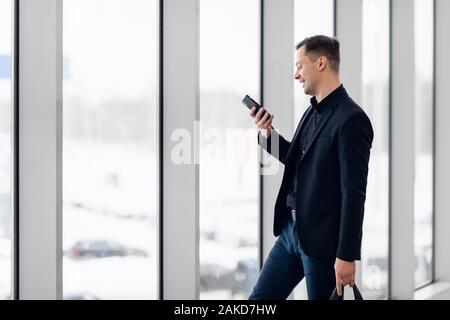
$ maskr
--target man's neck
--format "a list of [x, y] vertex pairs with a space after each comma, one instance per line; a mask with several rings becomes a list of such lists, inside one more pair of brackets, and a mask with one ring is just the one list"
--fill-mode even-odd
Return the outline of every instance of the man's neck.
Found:
[[334, 80], [324, 84], [319, 88], [317, 93], [315, 96], [318, 103], [319, 103], [331, 93], [338, 88], [341, 84], [341, 83], [339, 79], [334, 79]]

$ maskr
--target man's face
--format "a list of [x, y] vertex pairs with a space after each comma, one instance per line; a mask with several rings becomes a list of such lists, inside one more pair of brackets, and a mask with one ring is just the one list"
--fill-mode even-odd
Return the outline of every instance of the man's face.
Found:
[[302, 86], [305, 94], [310, 95], [315, 95], [316, 87], [319, 75], [319, 70], [316, 65], [318, 63], [312, 61], [308, 55], [305, 55], [305, 49], [303, 45], [297, 52], [296, 57], [296, 71], [294, 76], [296, 80], [298, 80]]

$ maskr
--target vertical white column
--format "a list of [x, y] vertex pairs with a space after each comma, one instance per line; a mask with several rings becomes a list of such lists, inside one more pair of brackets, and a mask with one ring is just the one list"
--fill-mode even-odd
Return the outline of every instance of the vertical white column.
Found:
[[[362, 42], [362, 0], [336, 0], [336, 19], [335, 23], [336, 29], [336, 36], [340, 43], [340, 53], [341, 57], [340, 70], [340, 75], [341, 81], [349, 94], [355, 102], [364, 107], [361, 103], [362, 101]], [[361, 287], [362, 271], [360, 260], [356, 264], [356, 282]], [[344, 296], [348, 298], [348, 294]]]
[[188, 133], [193, 147], [196, 138], [195, 123], [199, 118], [199, 0], [168, 0], [163, 2], [163, 127], [163, 188], [162, 193], [163, 217], [163, 251], [162, 255], [163, 271], [163, 299], [198, 299], [199, 295], [198, 283], [199, 273], [199, 175], [198, 164], [194, 163], [196, 156], [192, 148], [189, 163], [176, 164], [171, 159], [173, 148], [181, 142], [186, 143], [185, 139], [181, 140], [177, 133]]
[[[294, 56], [295, 50], [293, 41], [294, 33], [294, 0], [283, 1], [273, 0], [264, 0], [264, 59], [263, 63], [264, 73], [263, 91], [264, 95], [264, 105], [271, 113], [275, 115], [273, 125], [289, 141], [293, 135], [294, 97], [293, 87], [294, 83]], [[263, 161], [270, 164], [271, 169], [266, 170], [267, 175], [263, 175], [263, 250], [263, 258], [266, 259], [274, 243], [273, 227], [274, 209], [276, 198], [281, 182], [284, 166], [274, 158], [267, 155], [263, 152]]]
[[361, 103], [362, 91], [362, 0], [336, 0], [336, 36], [340, 43], [340, 52], [341, 56], [340, 73], [342, 83], [354, 101], [359, 104]]
[[436, 155], [435, 164], [436, 168], [435, 195], [435, 271], [436, 281], [450, 281], [450, 239], [449, 235], [450, 225], [450, 198], [449, 194], [450, 186], [450, 145], [449, 141], [450, 133], [450, 108], [449, 104], [450, 98], [450, 93], [448, 84], [450, 80], [450, 62], [448, 58], [450, 55], [450, 39], [448, 35], [450, 28], [450, 1], [446, 0], [436, 0], [436, 72], [435, 78], [436, 92]]
[[392, 0], [391, 42], [392, 58], [392, 78], [391, 82], [392, 108], [392, 134], [391, 193], [391, 268], [391, 299], [409, 299], [413, 297], [414, 289], [414, 271], [415, 267], [414, 250], [414, 121], [414, 97], [411, 93], [414, 87], [414, 1], [406, 0]]
[[62, 1], [54, 0], [21, 0], [19, 10], [19, 144], [19, 292], [19, 299], [62, 299], [62, 293]]

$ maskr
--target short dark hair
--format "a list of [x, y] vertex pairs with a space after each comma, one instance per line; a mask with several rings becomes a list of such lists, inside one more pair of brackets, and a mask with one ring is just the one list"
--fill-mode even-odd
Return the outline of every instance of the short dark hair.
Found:
[[326, 56], [330, 63], [331, 68], [338, 72], [339, 72], [340, 58], [340, 45], [339, 41], [335, 38], [322, 35], [315, 35], [317, 36], [308, 37], [303, 40], [296, 45], [296, 50], [298, 50], [302, 47], [305, 46], [305, 54], [317, 56], [316, 59], [320, 56]]

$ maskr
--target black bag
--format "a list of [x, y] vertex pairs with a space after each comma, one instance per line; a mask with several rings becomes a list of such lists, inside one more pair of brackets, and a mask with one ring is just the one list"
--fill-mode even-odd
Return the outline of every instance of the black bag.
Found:
[[[330, 300], [343, 300], [344, 294], [344, 288], [342, 288], [342, 294], [340, 297], [337, 293], [337, 288], [335, 288], [330, 298]], [[353, 289], [355, 300], [363, 300], [363, 298], [361, 294], [356, 285], [355, 283], [352, 288], [354, 288]]]

